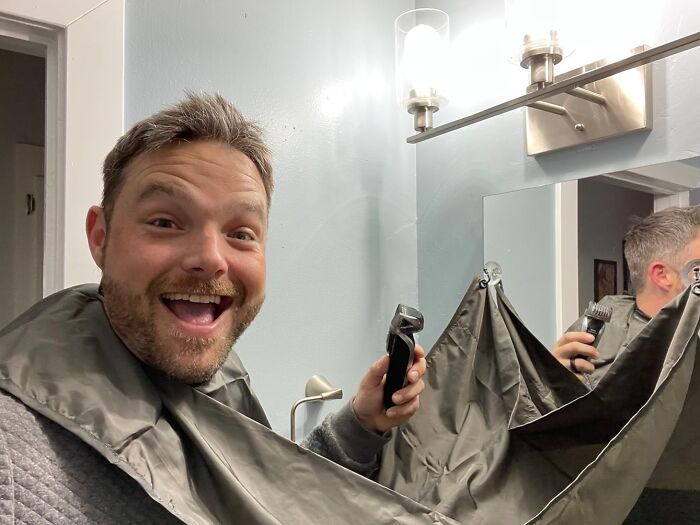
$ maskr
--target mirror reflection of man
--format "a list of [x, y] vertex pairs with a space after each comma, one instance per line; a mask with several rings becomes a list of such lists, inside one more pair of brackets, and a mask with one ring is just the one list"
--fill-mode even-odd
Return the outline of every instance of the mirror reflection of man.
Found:
[[[269, 427], [232, 345], [257, 315], [265, 296], [268, 217], [273, 185], [270, 155], [259, 128], [248, 121], [223, 97], [191, 94], [185, 100], [138, 123], [120, 139], [105, 160], [103, 203], [88, 210], [86, 228], [91, 255], [102, 271], [101, 287], [84, 285], [47, 297], [0, 332], [0, 482], [28, 488], [9, 497], [14, 507], [42, 517], [55, 510], [49, 523], [162, 523], [174, 518], [153, 500], [172, 496], [144, 492], [170, 463], [189, 473], [197, 443], [206, 442], [207, 428], [195, 429], [203, 438], [196, 440], [181, 430], [165, 406], [178, 406], [159, 385], [164, 382], [195, 398], [204, 392], [212, 412], [231, 408]], [[409, 419], [418, 409], [426, 363], [419, 346], [405, 387], [394, 394], [395, 406], [387, 410], [383, 406], [383, 377], [389, 365], [386, 355], [369, 368], [351, 402], [316, 428], [304, 446], [358, 473], [369, 475], [377, 466], [377, 458], [390, 429]], [[53, 494], [51, 502], [36, 496], [44, 487]], [[288, 352], [281, 333], [279, 348], [260, 351]], [[158, 434], [175, 436], [171, 442], [159, 443]], [[5, 460], [23, 467], [2, 470]], [[192, 480], [180, 479], [188, 491]], [[162, 474], [171, 480], [173, 470]]]
[[633, 226], [624, 237], [625, 255], [629, 266], [634, 296], [609, 296], [602, 299], [599, 304], [612, 307], [613, 314], [600, 339], [597, 348], [591, 345], [595, 338], [590, 334], [581, 331], [582, 317], [558, 340], [552, 352], [561, 364], [577, 374], [578, 378], [594, 386], [602, 376], [619, 351], [627, 346], [651, 318], [655, 316], [663, 307], [686, 288], [680, 272], [687, 262], [700, 258], [700, 206], [669, 208], [650, 215]]

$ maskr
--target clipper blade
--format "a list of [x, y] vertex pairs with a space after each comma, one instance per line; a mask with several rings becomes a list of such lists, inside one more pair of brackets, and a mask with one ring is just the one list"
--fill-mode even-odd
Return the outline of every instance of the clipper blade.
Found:
[[585, 316], [600, 320], [606, 323], [610, 321], [612, 314], [612, 307], [602, 305], [591, 300], [584, 314]]

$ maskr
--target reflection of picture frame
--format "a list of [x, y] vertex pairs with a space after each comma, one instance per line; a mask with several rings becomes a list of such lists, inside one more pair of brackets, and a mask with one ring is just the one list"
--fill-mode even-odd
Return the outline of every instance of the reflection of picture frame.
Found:
[[608, 260], [594, 259], [594, 301], [598, 302], [599, 300], [608, 295], [613, 295], [617, 294], [617, 262]]

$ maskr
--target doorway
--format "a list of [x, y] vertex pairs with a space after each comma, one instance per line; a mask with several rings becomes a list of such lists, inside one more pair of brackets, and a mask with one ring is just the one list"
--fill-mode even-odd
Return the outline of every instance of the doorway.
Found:
[[0, 212], [0, 291], [7, 300], [0, 302], [0, 329], [43, 296], [44, 238], [44, 165], [46, 86], [46, 65], [45, 50], [40, 46], [33, 47], [25, 42], [15, 42], [8, 38], [1, 38], [0, 44], [0, 97]]

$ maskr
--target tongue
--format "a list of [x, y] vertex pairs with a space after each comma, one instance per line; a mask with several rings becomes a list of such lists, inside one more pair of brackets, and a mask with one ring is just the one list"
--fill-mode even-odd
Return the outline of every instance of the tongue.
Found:
[[167, 304], [173, 313], [182, 320], [193, 324], [204, 325], [212, 323], [215, 318], [215, 306], [211, 303], [198, 303], [182, 300], [176, 300], [174, 301], [167, 301]]

